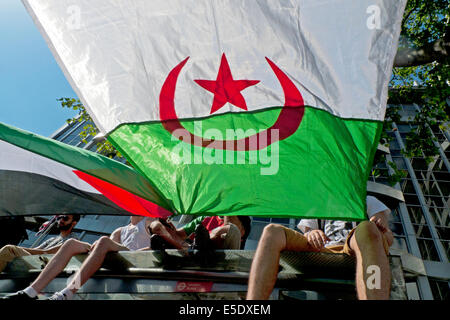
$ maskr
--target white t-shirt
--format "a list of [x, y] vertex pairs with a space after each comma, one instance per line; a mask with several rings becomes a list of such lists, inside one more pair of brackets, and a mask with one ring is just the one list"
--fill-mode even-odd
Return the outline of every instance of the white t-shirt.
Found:
[[[324, 233], [330, 240], [325, 246], [340, 245], [344, 243], [349, 233], [354, 226], [352, 222], [345, 221], [331, 220], [324, 220]], [[366, 196], [367, 210], [367, 214], [369, 219], [374, 215], [379, 212], [387, 210], [390, 212], [389, 208], [376, 198], [372, 196]], [[318, 219], [303, 219], [298, 223], [297, 228], [304, 232], [305, 232], [305, 227], [315, 230], [321, 228], [318, 224]]]
[[138, 224], [134, 225], [130, 224], [121, 228], [120, 239], [123, 246], [127, 247], [130, 251], [134, 251], [140, 249], [150, 246], [150, 235], [146, 228], [146, 222], [147, 218], [143, 218]]

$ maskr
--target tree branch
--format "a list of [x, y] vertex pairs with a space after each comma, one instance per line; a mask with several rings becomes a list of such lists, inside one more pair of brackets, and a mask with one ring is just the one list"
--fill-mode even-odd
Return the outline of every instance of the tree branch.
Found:
[[397, 52], [394, 62], [394, 67], [408, 67], [422, 65], [430, 63], [435, 61], [440, 62], [444, 62], [449, 59], [450, 49], [450, 38], [447, 34], [443, 39], [439, 39], [420, 48], [412, 48], [402, 49]]
[[410, 9], [408, 13], [404, 16], [402, 26], [402, 30], [405, 29], [406, 25], [410, 15], [416, 10], [416, 7], [414, 7]]

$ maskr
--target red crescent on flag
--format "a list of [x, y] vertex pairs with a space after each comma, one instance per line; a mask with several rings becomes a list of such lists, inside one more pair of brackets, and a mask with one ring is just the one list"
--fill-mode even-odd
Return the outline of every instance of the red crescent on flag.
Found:
[[[176, 114], [174, 101], [176, 86], [179, 74], [189, 58], [188, 57], [176, 66], [169, 74], [162, 87], [160, 95], [160, 118], [165, 129], [180, 140], [187, 142], [186, 137], [190, 137], [190, 143], [201, 147], [226, 150], [245, 151], [259, 150], [265, 148], [275, 142], [283, 140], [287, 138], [296, 132], [303, 118], [304, 112], [304, 101], [302, 95], [294, 84], [283, 71], [276, 66], [271, 60], [266, 57], [266, 59], [279, 81], [285, 96], [285, 103], [275, 123], [269, 128], [251, 136], [237, 140], [220, 140], [206, 139], [193, 134], [183, 127]], [[273, 135], [274, 130], [278, 130], [278, 135]], [[176, 135], [173, 134], [177, 131]]]

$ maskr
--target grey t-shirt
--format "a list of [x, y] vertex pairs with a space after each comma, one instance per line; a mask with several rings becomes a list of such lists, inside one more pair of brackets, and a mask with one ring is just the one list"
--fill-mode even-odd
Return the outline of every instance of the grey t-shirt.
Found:
[[77, 239], [72, 233], [67, 236], [68, 237], [63, 237], [60, 235], [50, 238], [39, 245], [36, 249], [49, 249], [49, 248], [63, 244], [65, 241], [72, 238]]
[[[355, 225], [354, 223], [346, 221], [330, 220], [325, 220], [323, 230], [325, 234], [330, 240], [326, 245], [327, 246], [340, 245], [344, 244], [346, 239], [348, 235], [351, 230]], [[382, 211], [389, 210], [383, 203], [376, 198], [372, 196], [366, 196], [367, 210], [367, 214], [369, 218], [377, 213]], [[321, 226], [318, 225], [318, 219], [302, 219], [297, 226], [303, 233], [306, 227], [313, 229], [321, 229]]]
[[324, 227], [324, 234], [331, 240], [325, 245], [327, 246], [340, 245], [344, 243], [347, 237], [353, 226], [352, 222], [341, 221], [325, 220]]

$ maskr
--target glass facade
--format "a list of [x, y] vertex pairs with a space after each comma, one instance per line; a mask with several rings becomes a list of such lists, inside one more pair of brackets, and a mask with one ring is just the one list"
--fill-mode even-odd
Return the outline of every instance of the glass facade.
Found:
[[[405, 147], [407, 134], [416, 127], [412, 120], [420, 107], [414, 104], [395, 106], [400, 108], [401, 121], [393, 124], [394, 130], [389, 133], [392, 139], [390, 146], [390, 155], [386, 157], [388, 161], [393, 161], [399, 170], [403, 171], [404, 176], [395, 187], [403, 192], [405, 202], [399, 204], [391, 224], [397, 240], [401, 239], [409, 253], [423, 260], [427, 275], [418, 277], [415, 281], [421, 298], [430, 298], [438, 300], [449, 300], [449, 281], [450, 265], [448, 261], [450, 253], [449, 245], [450, 221], [450, 166], [448, 161], [450, 153], [449, 133], [442, 131], [440, 125], [428, 126], [436, 140], [434, 144], [438, 148], [439, 154], [427, 162], [425, 155], [408, 158], [403, 155], [402, 151]], [[388, 175], [393, 173], [387, 170]]]

